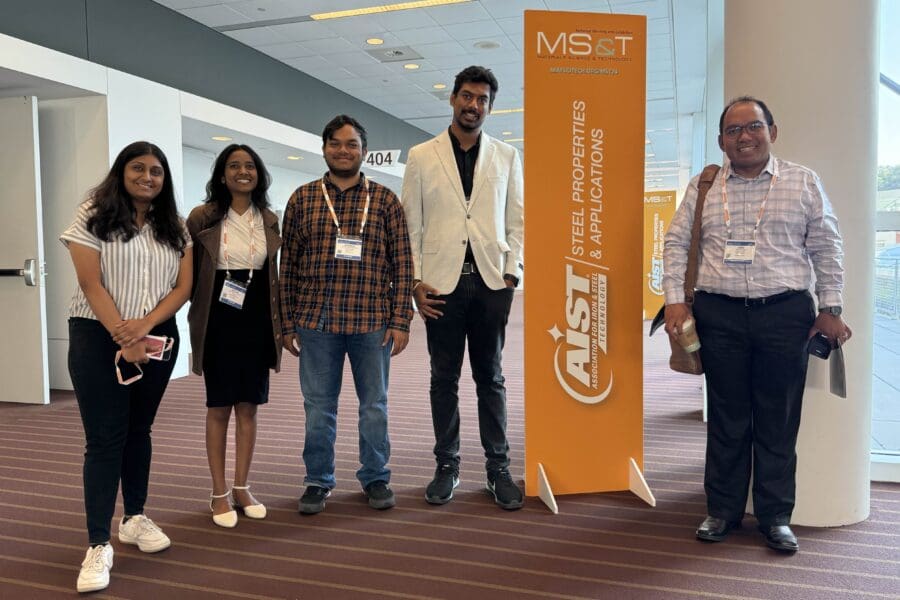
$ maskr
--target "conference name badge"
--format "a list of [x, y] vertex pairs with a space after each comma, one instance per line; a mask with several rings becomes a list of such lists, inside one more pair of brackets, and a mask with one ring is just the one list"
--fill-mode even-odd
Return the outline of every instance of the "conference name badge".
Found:
[[756, 242], [748, 240], [726, 240], [725, 248], [724, 263], [730, 265], [752, 265], [755, 257]]
[[219, 301], [227, 305], [240, 310], [246, 297], [247, 289], [246, 285], [230, 278], [226, 278], [220, 294]]
[[357, 261], [361, 261], [362, 251], [362, 241], [361, 237], [347, 236], [337, 236], [335, 247], [335, 258], [344, 260]]

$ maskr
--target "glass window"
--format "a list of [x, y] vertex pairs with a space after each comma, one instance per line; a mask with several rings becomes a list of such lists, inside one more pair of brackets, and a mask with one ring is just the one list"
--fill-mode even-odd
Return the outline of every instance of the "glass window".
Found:
[[875, 307], [874, 324], [872, 453], [900, 455], [900, 370], [896, 368], [900, 361], [900, 233], [894, 213], [900, 212], [900, 138], [897, 134], [900, 129], [900, 36], [890, 34], [900, 30], [900, 2], [882, 2], [881, 35], [881, 81], [879, 95], [878, 190], [877, 195], [875, 287], [874, 296]]

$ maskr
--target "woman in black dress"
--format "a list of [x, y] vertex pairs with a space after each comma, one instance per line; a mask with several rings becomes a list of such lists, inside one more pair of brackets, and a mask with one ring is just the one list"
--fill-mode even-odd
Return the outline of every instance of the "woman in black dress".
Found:
[[[247, 481], [255, 444], [257, 406], [268, 402], [269, 370], [280, 368], [281, 342], [276, 254], [281, 243], [277, 217], [268, 207], [267, 191], [271, 180], [261, 159], [249, 146], [233, 144], [225, 148], [215, 161], [204, 204], [195, 208], [188, 217], [187, 225], [195, 245], [194, 282], [189, 318], [191, 336], [193, 372], [204, 375], [207, 402], [206, 441], [212, 484], [210, 507], [215, 525], [233, 528], [237, 523], [237, 507], [248, 517], [259, 519], [266, 517], [266, 507], [251, 495]], [[236, 418], [235, 436], [236, 456], [233, 484], [229, 490], [224, 476], [228, 425], [233, 411]]]

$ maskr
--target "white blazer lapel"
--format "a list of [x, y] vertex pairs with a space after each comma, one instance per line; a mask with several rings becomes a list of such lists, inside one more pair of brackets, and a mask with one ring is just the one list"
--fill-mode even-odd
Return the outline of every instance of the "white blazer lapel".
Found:
[[492, 170], [491, 166], [496, 149], [493, 138], [482, 132], [479, 153], [476, 161], [475, 170], [473, 177], [473, 184], [472, 195], [470, 199], [470, 209], [478, 197], [479, 192]]
[[464, 208], [466, 207], [466, 201], [458, 168], [453, 150], [452, 143], [446, 130], [443, 133], [435, 138], [435, 150], [444, 169], [446, 175], [458, 199]]

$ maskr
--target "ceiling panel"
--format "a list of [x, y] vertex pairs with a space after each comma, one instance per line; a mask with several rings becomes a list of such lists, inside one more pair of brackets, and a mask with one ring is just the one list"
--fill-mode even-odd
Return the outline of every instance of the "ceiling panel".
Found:
[[[684, 23], [706, 22], [705, 3], [668, 0], [477, 0], [449, 6], [405, 10], [316, 22], [308, 20], [311, 13], [375, 6], [382, 0], [157, 0], [161, 4], [211, 27], [229, 26], [225, 34], [434, 135], [447, 128], [451, 111], [447, 99], [456, 73], [471, 63], [491, 67], [499, 79], [500, 90], [494, 109], [523, 107], [523, 11], [533, 9], [640, 14], [647, 16], [647, 122], [651, 168], [691, 168], [680, 163], [691, 143], [690, 132], [678, 127], [678, 120], [702, 109], [706, 76], [705, 37], [697, 34], [697, 27], [684, 27]], [[484, 130], [497, 137], [523, 138], [523, 112], [490, 116]], [[382, 63], [367, 52], [378, 47], [382, 52], [404, 46], [422, 58]], [[655, 179], [663, 177], [667, 185], [678, 178], [657, 170]], [[373, 36], [385, 40], [382, 46], [370, 46], [365, 41]], [[403, 69], [406, 62], [419, 64], [419, 70]], [[443, 91], [432, 88], [436, 82], [448, 86]], [[272, 23], [280, 19], [294, 22]]]

